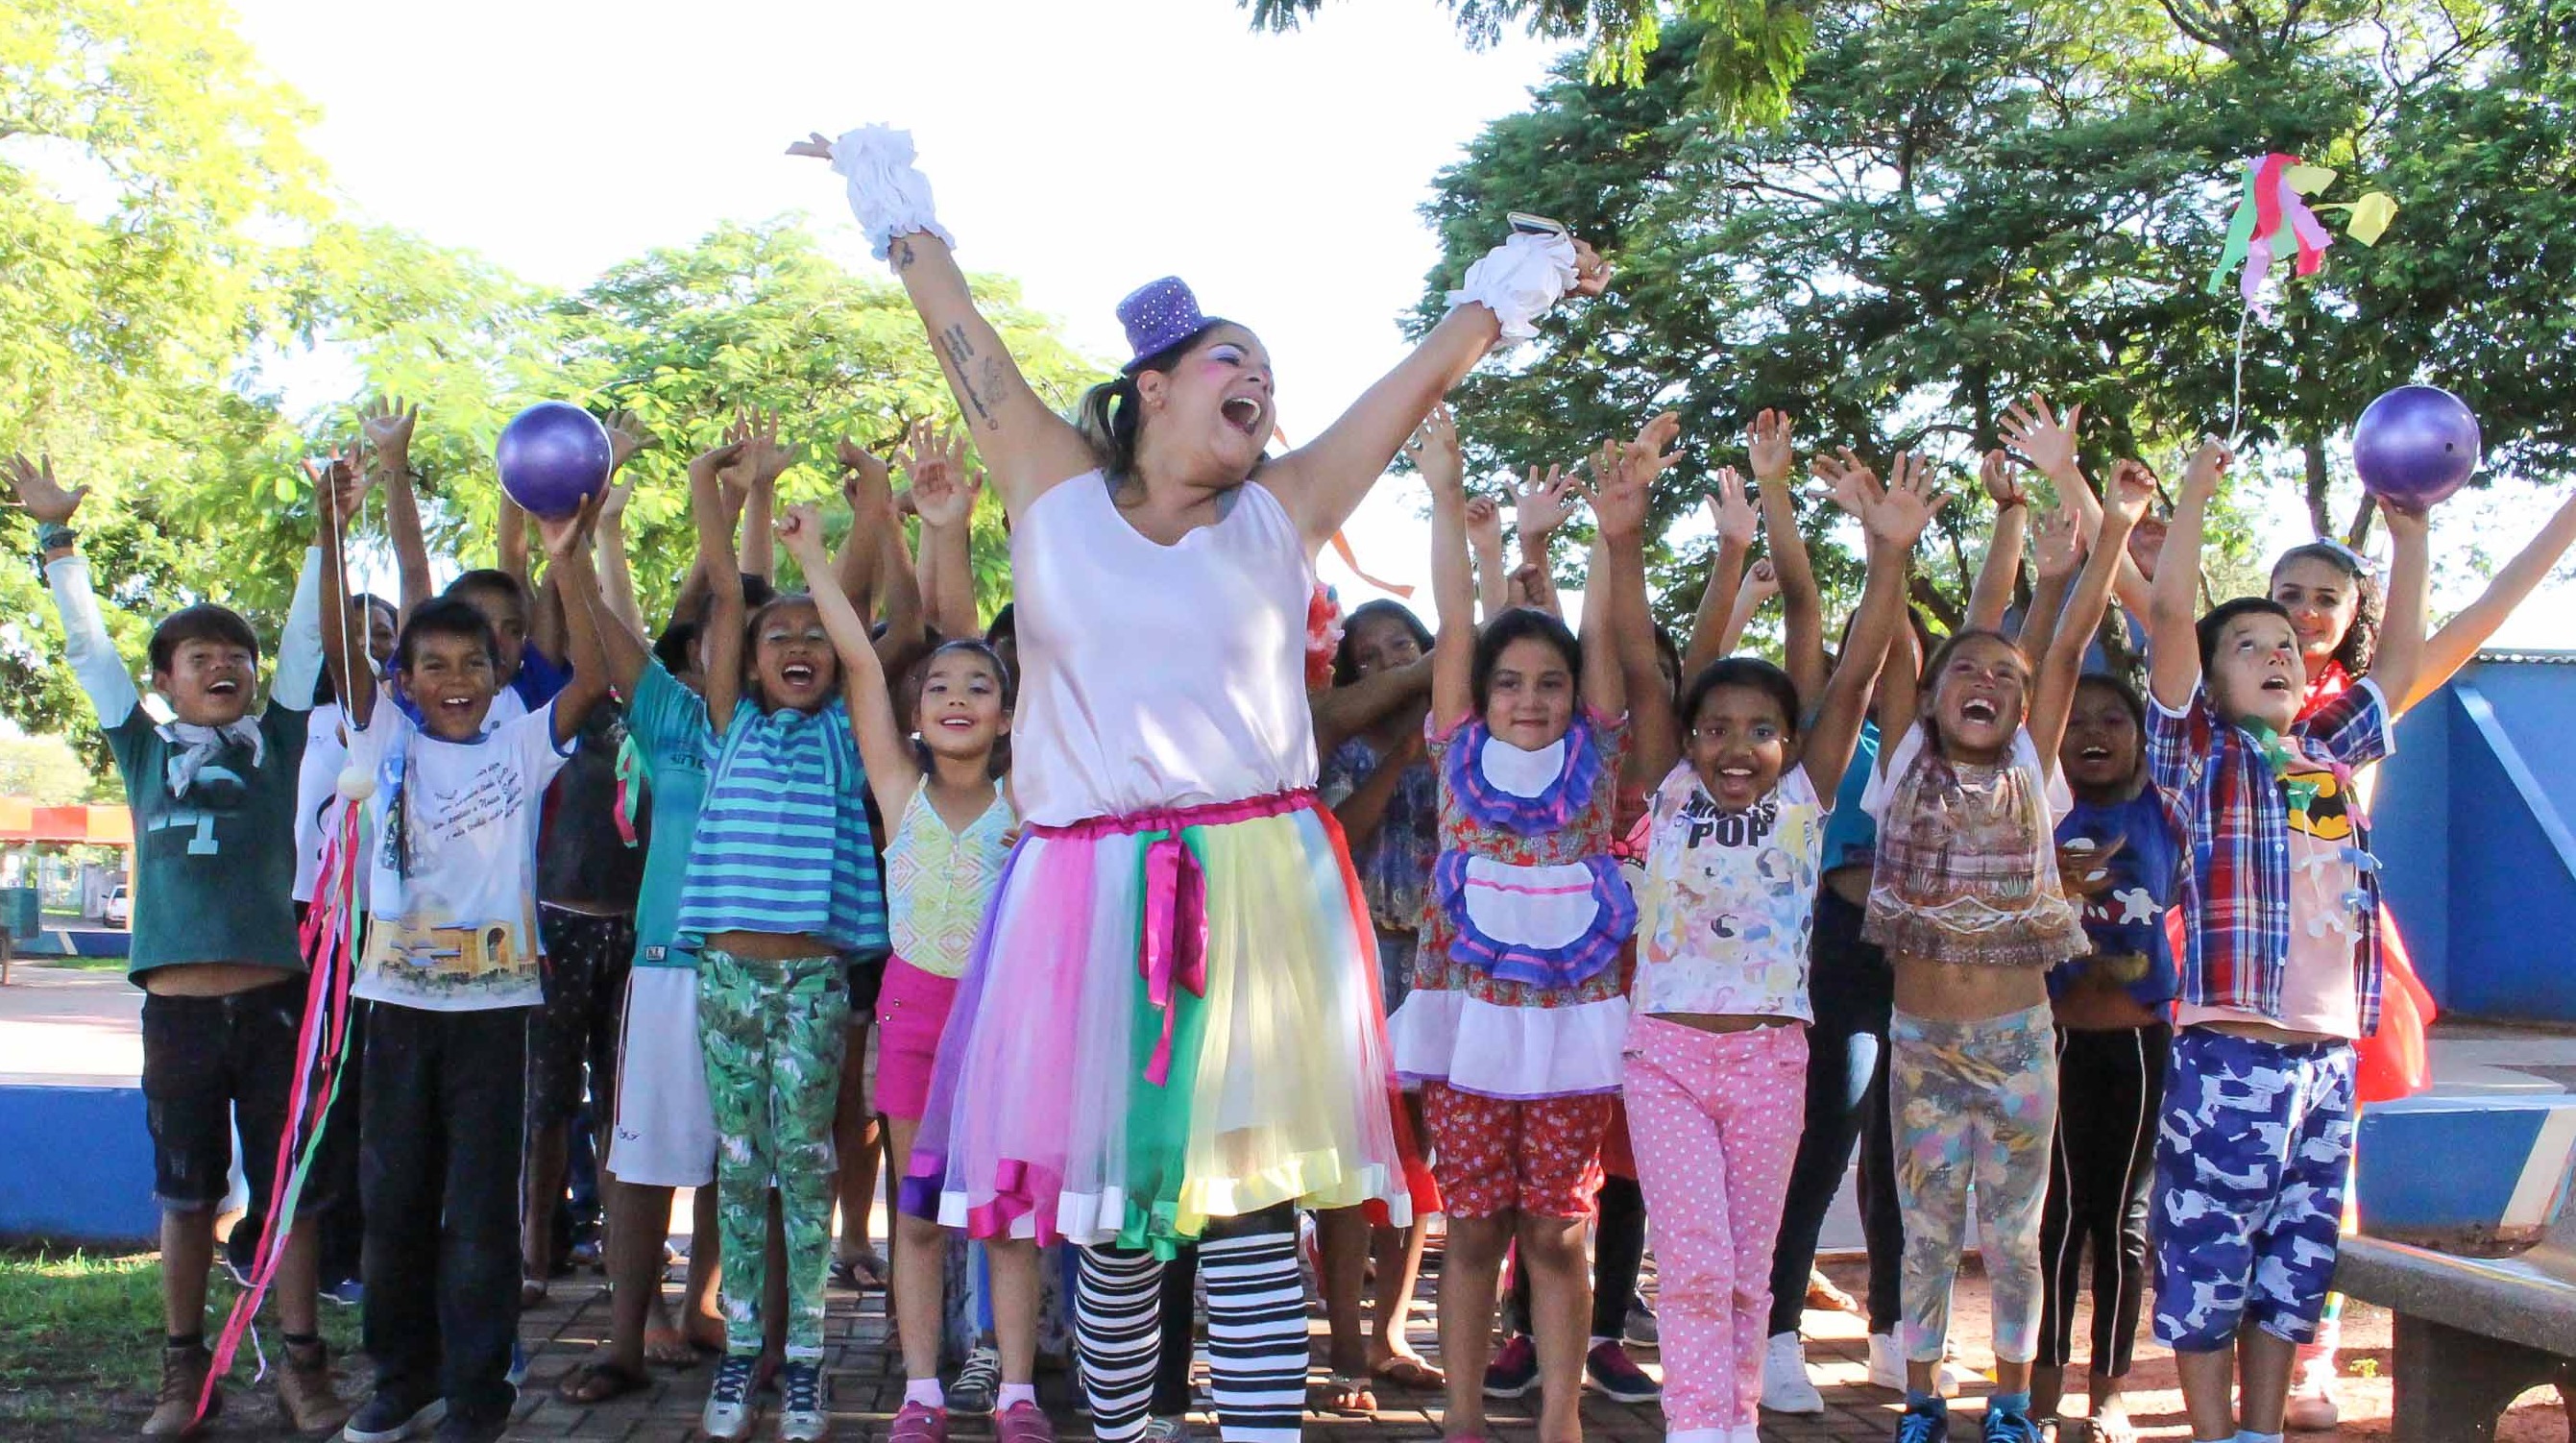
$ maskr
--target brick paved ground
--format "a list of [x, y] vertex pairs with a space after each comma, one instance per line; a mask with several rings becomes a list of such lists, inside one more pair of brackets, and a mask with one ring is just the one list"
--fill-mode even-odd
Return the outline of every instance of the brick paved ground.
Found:
[[[553, 1383], [605, 1334], [605, 1294], [588, 1281], [557, 1285], [551, 1302], [528, 1316], [524, 1330], [532, 1348], [531, 1376], [511, 1438], [675, 1443], [700, 1436], [693, 1429], [709, 1375], [708, 1367], [656, 1374], [650, 1391], [609, 1404], [583, 1408], [557, 1399]], [[1761, 1429], [1767, 1443], [1886, 1439], [1892, 1431], [1897, 1398], [1865, 1383], [1865, 1325], [1850, 1315], [1817, 1311], [1807, 1315], [1808, 1352], [1828, 1409], [1815, 1418], [1764, 1414]], [[901, 1394], [901, 1369], [891, 1349], [882, 1295], [834, 1292], [830, 1299], [830, 1366], [838, 1439], [845, 1443], [879, 1443]], [[2342, 1437], [2386, 1436], [2389, 1405], [2388, 1317], [2369, 1308], [2348, 1319]], [[1339, 1443], [1437, 1439], [1439, 1408], [1436, 1395], [1381, 1392], [1382, 1412], [1372, 1421], [1309, 1415], [1308, 1438]], [[2169, 1355], [2143, 1348], [2130, 1404], [2144, 1439], [2187, 1439]], [[1583, 1408], [1588, 1436], [1618, 1443], [1651, 1443], [1663, 1434], [1662, 1414], [1652, 1405], [1623, 1406], [1593, 1394]], [[2498, 1436], [2516, 1443], [2566, 1440], [2570, 1433], [2554, 1399], [2544, 1392], [2527, 1397]], [[1973, 1368], [1991, 1360], [1980, 1349], [1986, 1326], [1983, 1284], [1971, 1265], [1955, 1310], [1963, 1363]], [[1088, 1437], [1072, 1410], [1069, 1379], [1056, 1374], [1041, 1377], [1042, 1393], [1067, 1440]], [[1498, 1436], [1520, 1443], [1532, 1437], [1533, 1412], [1521, 1403], [1497, 1403], [1491, 1411]], [[959, 1419], [953, 1433], [960, 1443], [980, 1443], [990, 1432], [982, 1420]], [[1426, 1353], [1434, 1352], [1428, 1309], [1416, 1313], [1411, 1336]], [[1977, 1404], [1960, 1406], [1958, 1437], [1973, 1440]], [[1838, 1265], [1831, 1270], [1846, 1287], [1859, 1287], [1856, 1269]], [[1314, 1319], [1317, 1367], [1322, 1367], [1323, 1323]], [[765, 1416], [756, 1437], [774, 1437]], [[1639, 1350], [1640, 1360], [1655, 1368], [1652, 1350]], [[1426, 1300], [1437, 1280], [1426, 1279]]]

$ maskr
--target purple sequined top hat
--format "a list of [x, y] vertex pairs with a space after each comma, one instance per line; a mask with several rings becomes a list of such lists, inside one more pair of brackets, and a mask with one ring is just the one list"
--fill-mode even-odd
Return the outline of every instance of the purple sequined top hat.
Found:
[[1186, 342], [1222, 322], [1217, 318], [1203, 314], [1191, 289], [1177, 277], [1169, 276], [1149, 282], [1129, 294], [1115, 307], [1134, 355], [1121, 369], [1123, 374], [1133, 374], [1150, 358]]

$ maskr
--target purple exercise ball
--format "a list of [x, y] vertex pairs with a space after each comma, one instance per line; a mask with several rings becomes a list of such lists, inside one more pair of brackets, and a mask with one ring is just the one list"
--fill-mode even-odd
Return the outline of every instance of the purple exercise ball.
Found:
[[2410, 510], [2421, 510], [2450, 496], [2468, 481], [2480, 462], [2481, 436], [2476, 418], [2459, 398], [2439, 387], [2409, 384], [2388, 391], [2371, 402], [2354, 426], [2354, 464], [2365, 487], [2380, 498]]
[[609, 437], [603, 425], [580, 407], [557, 401], [544, 401], [528, 407], [506, 423], [494, 453], [504, 492], [532, 515], [551, 520], [567, 518], [606, 483], [613, 461]]

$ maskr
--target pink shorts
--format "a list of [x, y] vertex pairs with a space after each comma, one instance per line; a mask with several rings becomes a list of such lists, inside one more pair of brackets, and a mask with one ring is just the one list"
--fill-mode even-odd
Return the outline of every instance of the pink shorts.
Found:
[[888, 959], [876, 1004], [879, 1039], [873, 1098], [874, 1110], [891, 1118], [917, 1122], [924, 1116], [939, 1044], [960, 980], [938, 976], [896, 957]]

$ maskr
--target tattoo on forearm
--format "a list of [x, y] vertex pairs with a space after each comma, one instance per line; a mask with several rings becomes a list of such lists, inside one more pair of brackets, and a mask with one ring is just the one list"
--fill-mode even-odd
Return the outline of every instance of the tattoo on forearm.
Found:
[[985, 360], [982, 370], [980, 394], [975, 403], [979, 416], [983, 417], [988, 430], [1000, 430], [1001, 416], [988, 410], [988, 402], [997, 405], [1005, 393], [1005, 370], [999, 358], [993, 357]]
[[939, 336], [939, 345], [955, 377], [963, 399], [975, 412], [978, 418], [990, 425], [993, 420], [984, 394], [978, 389], [976, 376], [969, 366], [976, 353], [961, 324], [948, 326]]
[[896, 241], [895, 256], [895, 269], [900, 272], [910, 269], [915, 263], [916, 259], [914, 249], [908, 240]]

